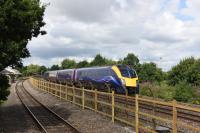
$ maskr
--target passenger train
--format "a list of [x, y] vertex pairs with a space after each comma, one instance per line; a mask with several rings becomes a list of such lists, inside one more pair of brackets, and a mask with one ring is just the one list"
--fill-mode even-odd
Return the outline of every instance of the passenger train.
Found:
[[59, 82], [64, 84], [68, 84], [69, 83], [78, 86], [80, 85], [87, 88], [89, 87], [98, 89], [99, 91], [109, 89], [113, 90], [117, 93], [124, 94], [138, 94], [139, 92], [139, 86], [138, 77], [136, 71], [128, 66], [124, 65], [112, 65], [114, 66], [94, 67], [83, 68], [73, 69], [69, 69], [53, 71], [48, 71], [44, 73], [43, 78], [47, 80], [49, 80], [53, 82]]

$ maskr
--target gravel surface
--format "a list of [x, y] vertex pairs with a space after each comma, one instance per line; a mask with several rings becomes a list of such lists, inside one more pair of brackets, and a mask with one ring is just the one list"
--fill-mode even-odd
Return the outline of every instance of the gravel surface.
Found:
[[124, 124], [118, 123], [119, 122], [112, 123], [110, 118], [106, 117], [87, 109], [80, 109], [82, 108], [69, 102], [62, 100], [58, 100], [60, 99], [47, 93], [39, 90], [35, 88], [27, 81], [25, 81], [24, 84], [25, 88], [34, 96], [44, 104], [49, 107], [61, 116], [66, 120], [68, 121], [80, 131], [84, 133], [132, 133], [134, 132], [133, 128], [130, 127]]
[[10, 90], [11, 92], [9, 96], [7, 101], [0, 106], [0, 132], [3, 133], [18, 132], [22, 133], [33, 132], [40, 132], [37, 126], [33, 120], [23, 106], [18, 98], [16, 93], [15, 90], [15, 84], [13, 84]]

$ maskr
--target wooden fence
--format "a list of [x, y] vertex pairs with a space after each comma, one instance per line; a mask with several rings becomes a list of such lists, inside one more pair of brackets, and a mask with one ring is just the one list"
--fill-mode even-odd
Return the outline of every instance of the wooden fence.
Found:
[[[116, 120], [129, 125], [133, 127], [137, 133], [141, 131], [144, 132], [155, 132], [155, 122], [158, 125], [164, 125], [168, 127], [173, 133], [177, 133], [179, 131], [177, 130], [200, 132], [200, 128], [191, 125], [187, 123], [182, 122], [178, 120], [178, 109], [183, 109], [192, 112], [200, 114], [200, 108], [195, 108], [188, 106], [184, 106], [178, 103], [174, 100], [171, 102], [166, 102], [155, 100], [144, 98], [140, 96], [136, 95], [135, 97], [128, 96], [116, 94], [112, 90], [112, 93], [98, 91], [96, 90], [92, 90], [59, 84], [54, 83], [43, 80], [42, 79], [30, 78], [30, 82], [37, 88], [43, 91], [45, 91], [61, 99], [66, 100], [75, 104], [82, 107], [82, 110], [86, 108], [94, 111], [111, 118], [112, 122], [115, 122]], [[155, 113], [154, 109], [158, 107], [164, 107], [171, 108], [171, 116], [167, 115], [166, 116], [162, 115], [159, 118], [159, 113]], [[147, 103], [153, 107], [148, 112], [142, 109], [142, 105]]]

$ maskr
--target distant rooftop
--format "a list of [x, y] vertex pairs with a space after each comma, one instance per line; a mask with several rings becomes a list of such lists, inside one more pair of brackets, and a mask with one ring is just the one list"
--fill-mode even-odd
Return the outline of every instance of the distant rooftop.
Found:
[[10, 68], [9, 66], [8, 68], [7, 68], [0, 72], [2, 74], [10, 74], [17, 75], [21, 75], [21, 74], [18, 70]]

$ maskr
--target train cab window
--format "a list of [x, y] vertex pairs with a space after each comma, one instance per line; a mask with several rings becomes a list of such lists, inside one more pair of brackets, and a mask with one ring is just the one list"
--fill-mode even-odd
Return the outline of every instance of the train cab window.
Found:
[[132, 78], [136, 78], [137, 77], [136, 73], [133, 69], [126, 67], [119, 67], [119, 69], [121, 73], [122, 76], [125, 77]]
[[116, 77], [116, 74], [113, 70], [109, 70], [109, 75], [113, 77]]

